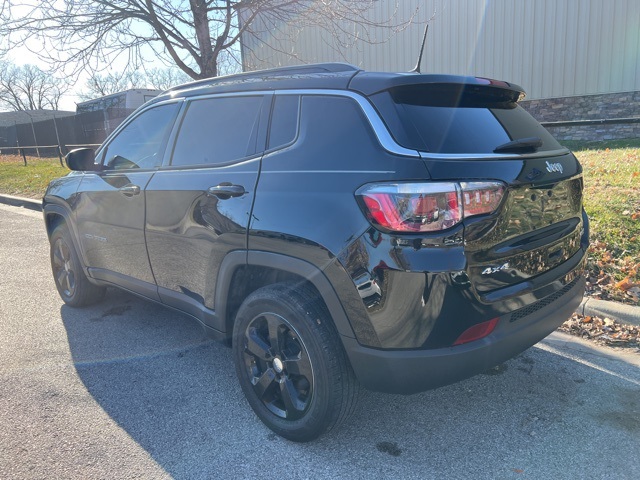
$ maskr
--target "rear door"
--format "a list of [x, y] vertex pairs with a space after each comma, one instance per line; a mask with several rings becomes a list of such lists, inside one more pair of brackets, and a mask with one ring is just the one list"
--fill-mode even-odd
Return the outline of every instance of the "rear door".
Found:
[[85, 173], [75, 200], [75, 205], [80, 241], [86, 264], [94, 278], [110, 281], [155, 299], [157, 294], [146, 250], [144, 233], [145, 201], [144, 188], [162, 162], [169, 134], [180, 107], [180, 102], [171, 102], [144, 110], [126, 123], [98, 154], [104, 163], [101, 171]]
[[146, 233], [149, 258], [163, 303], [180, 308], [216, 328], [214, 294], [218, 270], [227, 253], [237, 250], [244, 251], [247, 246], [247, 229], [259, 171], [261, 154], [264, 150], [268, 118], [272, 94], [245, 94], [190, 99], [172, 144], [170, 159], [154, 176], [146, 187], [147, 210]]

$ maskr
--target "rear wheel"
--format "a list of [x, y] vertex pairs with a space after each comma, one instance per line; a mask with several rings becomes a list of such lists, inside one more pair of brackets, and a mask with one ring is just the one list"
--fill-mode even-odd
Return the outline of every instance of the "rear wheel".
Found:
[[343, 422], [354, 409], [359, 387], [336, 332], [324, 305], [307, 287], [297, 288], [292, 282], [265, 287], [251, 294], [240, 307], [234, 327], [233, 342], [235, 366], [241, 386], [250, 405], [258, 416], [271, 430], [288, 439], [301, 442], [312, 440]]
[[102, 299], [106, 289], [90, 283], [85, 275], [66, 224], [62, 223], [53, 230], [50, 239], [50, 249], [51, 263], [54, 280], [59, 293], [63, 301], [70, 306], [77, 307], [93, 304]]

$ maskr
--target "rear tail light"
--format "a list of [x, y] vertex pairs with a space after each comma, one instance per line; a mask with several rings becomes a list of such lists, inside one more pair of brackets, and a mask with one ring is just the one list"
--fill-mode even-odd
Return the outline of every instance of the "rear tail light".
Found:
[[462, 196], [464, 213], [464, 217], [467, 218], [472, 216], [490, 213], [496, 210], [500, 204], [505, 190], [504, 185], [498, 182], [464, 182], [460, 184], [462, 192]]
[[387, 230], [397, 232], [428, 232], [444, 230], [453, 227], [467, 217], [490, 213], [498, 209], [506, 188], [501, 182], [434, 182], [432, 183], [384, 183], [367, 185], [359, 189], [356, 193], [364, 205], [364, 210], [371, 222]]
[[494, 319], [475, 325], [469, 328], [463, 332], [453, 344], [455, 346], [471, 342], [485, 337], [492, 333], [496, 326], [500, 318], [494, 318]]

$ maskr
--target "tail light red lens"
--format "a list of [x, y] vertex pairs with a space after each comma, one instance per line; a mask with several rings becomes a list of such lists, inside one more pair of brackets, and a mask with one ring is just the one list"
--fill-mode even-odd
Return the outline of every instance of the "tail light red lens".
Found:
[[475, 325], [469, 328], [463, 332], [453, 344], [455, 346], [471, 342], [485, 337], [492, 333], [496, 326], [500, 318], [494, 318], [494, 319]]
[[472, 216], [490, 213], [497, 209], [501, 202], [504, 194], [504, 185], [498, 182], [461, 182], [464, 217], [467, 218]]
[[454, 183], [437, 183], [429, 184], [407, 183], [377, 184], [367, 186], [358, 192], [362, 198], [372, 220], [379, 225], [388, 230], [402, 232], [420, 232], [441, 230], [451, 227], [461, 220], [459, 191]]
[[444, 230], [453, 227], [466, 217], [494, 212], [500, 204], [505, 188], [501, 182], [468, 182], [462, 183], [432, 182], [430, 183], [390, 183], [366, 185], [356, 192], [366, 207], [365, 212], [372, 222], [387, 230], [398, 232], [428, 232]]

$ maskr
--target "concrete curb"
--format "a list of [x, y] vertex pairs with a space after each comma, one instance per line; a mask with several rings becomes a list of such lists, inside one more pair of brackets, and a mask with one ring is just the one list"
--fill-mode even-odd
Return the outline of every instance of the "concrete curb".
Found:
[[0, 203], [21, 207], [36, 211], [42, 211], [42, 202], [39, 200], [32, 199], [15, 196], [4, 194], [0, 194]]
[[627, 305], [615, 302], [607, 301], [585, 297], [576, 312], [583, 315], [606, 317], [610, 318], [621, 323], [640, 326], [640, 307], [636, 306]]
[[[627, 305], [614, 302], [585, 297], [576, 312], [582, 315], [607, 317], [622, 323], [640, 326], [640, 307]], [[37, 200], [9, 195], [4, 194], [0, 194], [0, 203], [27, 208], [36, 211], [42, 211], [42, 202]]]

